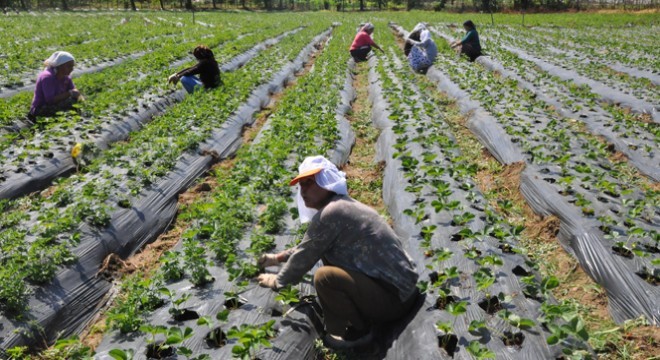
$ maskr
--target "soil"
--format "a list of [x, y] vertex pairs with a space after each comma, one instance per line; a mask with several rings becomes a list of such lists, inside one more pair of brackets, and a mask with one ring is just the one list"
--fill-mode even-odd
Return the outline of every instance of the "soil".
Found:
[[380, 184], [385, 162], [375, 163], [375, 142], [379, 132], [373, 128], [370, 118], [371, 111], [367, 91], [368, 80], [366, 73], [367, 64], [359, 63], [356, 68], [353, 85], [356, 91], [356, 99], [352, 105], [352, 111], [347, 114], [347, 118], [356, 134], [356, 141], [351, 153], [349, 161], [342, 169], [346, 174], [349, 183], [355, 183], [354, 187], [349, 187], [350, 196], [370, 206], [381, 214], [386, 211], [382, 196], [381, 187], [374, 188], [374, 184]]
[[217, 327], [208, 333], [205, 339], [206, 344], [211, 348], [219, 348], [226, 345], [227, 340], [227, 335], [223, 332], [221, 328]]
[[438, 336], [438, 346], [447, 352], [448, 355], [453, 358], [455, 351], [456, 353], [458, 342], [458, 337], [454, 334], [448, 334], [446, 335]]

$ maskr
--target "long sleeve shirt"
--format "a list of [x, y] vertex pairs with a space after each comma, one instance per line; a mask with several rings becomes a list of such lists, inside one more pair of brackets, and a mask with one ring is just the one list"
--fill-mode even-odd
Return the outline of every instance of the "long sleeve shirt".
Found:
[[54, 105], [55, 101], [55, 97], [70, 90], [75, 89], [72, 79], [68, 76], [61, 79], [58, 79], [53, 69], [47, 68], [41, 72], [38, 76], [35, 88], [33, 100], [31, 106], [30, 113], [34, 114], [38, 108], [47, 105]]
[[213, 59], [201, 59], [194, 66], [190, 67], [178, 72], [177, 75], [180, 77], [185, 76], [198, 75], [205, 88], [214, 88], [220, 85], [221, 82], [220, 77], [220, 71], [217, 62]]
[[315, 214], [301, 243], [295, 247], [288, 250], [288, 260], [278, 274], [277, 281], [280, 286], [297, 283], [321, 259], [325, 265], [337, 266], [346, 270], [360, 272], [397, 290], [399, 298], [404, 301], [415, 293], [418, 276], [414, 262], [403, 248], [400, 240], [391, 228], [375, 210], [347, 196], [336, 194], [329, 203]]
[[481, 49], [479, 37], [477, 32], [476, 29], [471, 29], [473, 30], [468, 31], [464, 37], [461, 41], [461, 44], [467, 44], [471, 46], [476, 50], [480, 51]]

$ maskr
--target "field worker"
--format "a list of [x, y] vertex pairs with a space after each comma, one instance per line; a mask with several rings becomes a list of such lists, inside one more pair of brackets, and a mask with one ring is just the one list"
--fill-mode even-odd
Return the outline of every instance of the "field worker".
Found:
[[371, 50], [372, 46], [382, 51], [383, 51], [373, 40], [371, 36], [374, 30], [374, 26], [370, 23], [366, 23], [360, 30], [356, 35], [350, 48], [350, 53], [353, 58], [357, 62], [367, 61], [367, 56]]
[[289, 184], [299, 186], [297, 202], [302, 223], [312, 220], [301, 243], [294, 247], [279, 253], [262, 255], [258, 261], [261, 268], [285, 263], [278, 274], [263, 273], [257, 278], [261, 286], [277, 289], [283, 286], [300, 282], [304, 275], [321, 259], [323, 264], [314, 274], [314, 285], [323, 311], [326, 334], [324, 339], [327, 346], [335, 348], [348, 348], [368, 344], [373, 336], [371, 325], [400, 319], [411, 310], [418, 293], [416, 286], [418, 276], [414, 262], [404, 250], [398, 237], [381, 216], [374, 210], [348, 196], [345, 174], [339, 171], [336, 166], [322, 156], [314, 156], [305, 158], [299, 168], [299, 173]]
[[433, 63], [438, 53], [437, 47], [434, 41], [432, 40], [430, 32], [423, 23], [419, 23], [408, 36], [404, 48], [404, 52], [409, 49], [406, 55], [413, 70], [424, 74]]
[[466, 54], [472, 63], [476, 58], [482, 55], [480, 42], [476, 27], [472, 21], [469, 20], [463, 23], [463, 25], [467, 33], [461, 40], [457, 40], [451, 44], [451, 48], [456, 48], [460, 46], [459, 50], [461, 54]]
[[38, 76], [30, 111], [28, 116], [32, 121], [38, 116], [53, 116], [59, 111], [64, 111], [72, 109], [74, 104], [78, 101], [83, 99], [80, 93], [76, 88], [70, 76], [75, 64], [75, 59], [70, 53], [63, 51], [55, 51], [49, 58], [44, 61], [45, 68]]
[[[192, 93], [198, 88], [202, 87], [208, 89], [217, 87], [222, 83], [220, 77], [220, 71], [211, 49], [204, 45], [198, 45], [192, 52], [193, 56], [198, 60], [197, 64], [172, 75], [168, 79], [168, 83], [176, 83], [180, 80], [183, 86], [188, 93]], [[199, 77], [193, 76], [198, 74]]]

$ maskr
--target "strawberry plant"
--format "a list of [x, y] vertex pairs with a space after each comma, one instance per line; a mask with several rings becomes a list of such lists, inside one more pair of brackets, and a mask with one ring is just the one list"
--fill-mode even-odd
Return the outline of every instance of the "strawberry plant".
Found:
[[243, 359], [253, 359], [256, 357], [256, 353], [263, 347], [270, 347], [271, 345], [269, 339], [275, 336], [276, 332], [273, 327], [275, 320], [271, 320], [260, 326], [256, 326], [244, 324], [238, 327], [232, 327], [227, 334], [228, 338], [232, 339], [236, 339], [237, 343], [232, 348], [232, 354], [237, 357]]

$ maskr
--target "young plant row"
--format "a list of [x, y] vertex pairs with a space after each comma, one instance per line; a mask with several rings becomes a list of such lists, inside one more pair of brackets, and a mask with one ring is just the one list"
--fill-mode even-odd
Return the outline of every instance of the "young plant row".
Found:
[[[74, 82], [85, 96], [87, 101], [77, 105], [86, 121], [105, 122], [108, 117], [125, 115], [134, 109], [139, 110], [155, 98], [170, 92], [162, 76], [167, 76], [185, 63], [190, 65], [192, 59], [186, 55], [195, 45], [200, 43], [200, 33], [190, 36], [182, 36], [170, 39], [160, 47], [141, 58], [129, 61], [106, 69], [101, 73], [83, 75]], [[293, 22], [283, 24], [267, 23], [259, 25], [247, 22], [244, 26], [215, 32], [211, 37], [207, 37], [202, 41], [213, 49], [222, 46], [215, 59], [220, 63], [247, 49], [254, 44], [274, 35], [281, 30], [279, 25], [295, 27]], [[11, 126], [18, 120], [23, 120], [29, 109], [32, 93], [22, 93], [4, 101], [3, 114], [0, 115], [0, 125]], [[0, 145], [3, 150], [16, 141], [30, 142], [34, 129], [27, 129], [17, 133], [4, 133]], [[63, 119], [40, 119], [38, 126], [47, 131], [63, 122], [71, 121], [70, 116]], [[173, 63], [177, 68], [172, 70]], [[95, 120], [87, 118], [101, 118]]]
[[447, 124], [442, 119], [444, 104], [438, 104], [424, 96], [416, 84], [417, 80], [402, 59], [398, 48], [391, 46], [386, 57], [379, 57], [378, 71], [382, 84], [382, 92], [390, 110], [396, 142], [393, 146], [393, 156], [401, 165], [401, 171], [406, 182], [405, 191], [412, 200], [409, 208], [404, 210], [419, 231], [419, 246], [424, 253], [427, 279], [420, 282], [420, 288], [430, 294], [438, 294], [435, 303], [439, 346], [451, 356], [460, 351], [457, 343], [459, 337], [466, 337], [465, 350], [476, 358], [493, 358], [498, 354], [512, 351], [550, 355], [556, 348], [547, 347], [561, 342], [565, 352], [575, 355], [586, 354], [584, 344], [572, 343], [572, 337], [584, 342], [588, 336], [583, 330], [583, 324], [575, 314], [563, 313], [567, 321], [577, 324], [570, 333], [557, 316], [548, 318], [546, 314], [558, 308], [548, 291], [559, 284], [555, 277], [540, 279], [534, 272], [535, 264], [519, 253], [516, 240], [522, 228], [509, 225], [488, 205], [472, 179], [476, 174], [476, 169], [462, 156]]
[[[174, 35], [178, 36], [196, 31], [198, 37], [212, 33], [209, 29], [193, 24], [179, 27], [161, 26], [148, 19], [151, 15], [132, 16], [124, 14], [107, 14], [91, 17], [67, 16], [55, 17], [45, 21], [40, 16], [39, 21], [33, 21], [32, 16], [28, 14], [9, 18], [10, 22], [20, 25], [21, 29], [14, 33], [26, 33], [37, 38], [33, 41], [25, 40], [19, 43], [7, 42], [3, 47], [5, 56], [0, 67], [0, 86], [10, 87], [24, 85], [32, 81], [36, 70], [42, 67], [43, 60], [49, 57], [52, 52], [62, 50], [70, 52], [76, 57], [78, 68], [83, 68], [149, 49], [157, 48], [169, 40], [167, 36]], [[38, 29], [31, 30], [33, 23], [39, 23]], [[86, 29], [78, 34], [75, 29]], [[6, 37], [7, 41], [14, 37]], [[53, 34], [45, 37], [44, 34]]]
[[[567, 80], [562, 80], [538, 69], [534, 62], [522, 59], [515, 54], [499, 46], [495, 46], [490, 52], [492, 57], [481, 57], [480, 64], [515, 83], [521, 88], [528, 90], [533, 93], [537, 100], [545, 103], [567, 121], [574, 122], [578, 121], [583, 122], [590, 131], [596, 135], [603, 136], [613, 149], [622, 153], [629, 158], [631, 164], [653, 180], [660, 178], [656, 156], [657, 148], [656, 144], [660, 129], [655, 123], [645, 120], [646, 115], [634, 114], [616, 105], [600, 103], [600, 97], [592, 92], [588, 86], [575, 84]], [[443, 32], [437, 33], [446, 38], [452, 38]]]
[[530, 32], [524, 39], [510, 34], [505, 28], [503, 31], [494, 31], [488, 34], [488, 38], [493, 44], [488, 47], [498, 48], [504, 43], [521, 49], [543, 60], [575, 71], [581, 75], [598, 81], [610, 87], [644, 100], [648, 102], [657, 104], [660, 99], [660, 90], [649, 79], [631, 76], [629, 74], [617, 72], [606, 63], [598, 62], [592, 59], [584, 61], [580, 52], [589, 46], [581, 46], [577, 53], [559, 44], [555, 44], [547, 39], [540, 39], [533, 36], [534, 32]]
[[[157, 315], [166, 311], [173, 315], [181, 312], [183, 298], [189, 309], [202, 310], [198, 321], [177, 320], [177, 326], [191, 326], [192, 339], [176, 349], [177, 353], [210, 358], [236, 357], [255, 358], [261, 347], [275, 345], [287, 352], [306, 336], [294, 331], [285, 340], [279, 339], [287, 333], [286, 319], [280, 317], [291, 305], [301, 302], [302, 292], [294, 287], [283, 288], [277, 296], [267, 295], [267, 302], [278, 301], [285, 305], [279, 309], [262, 309], [264, 294], [270, 294], [272, 290], [255, 287], [249, 280], [257, 274], [256, 260], [261, 253], [273, 250], [277, 239], [298, 242], [302, 233], [293, 228], [290, 220], [285, 223], [291, 209], [291, 190], [287, 182], [304, 156], [326, 152], [335, 146], [337, 139], [336, 111], [341, 101], [340, 91], [343, 87], [347, 69], [345, 61], [337, 61], [345, 51], [344, 42], [352, 32], [352, 28], [344, 26], [337, 29], [315, 62], [313, 70], [297, 80], [294, 86], [286, 90], [255, 142], [239, 151], [230, 167], [216, 169], [214, 183], [221, 184], [203, 200], [189, 205], [180, 217], [191, 224], [182, 235], [180, 245], [161, 259], [161, 267], [150, 283], [138, 287], [131, 285], [108, 315], [109, 327], [123, 333], [140, 332], [137, 342], [127, 344], [107, 336], [98, 350], [102, 355], [105, 351], [120, 357], [134, 347], [136, 358], [144, 351], [140, 344], [163, 341], [158, 346], [168, 346], [166, 337], [143, 337], [162, 321]], [[169, 308], [144, 310], [138, 303], [149, 292], [161, 301], [169, 297]], [[273, 325], [278, 331], [259, 333], [248, 342], [246, 331], [260, 327], [263, 322]], [[199, 306], [199, 300], [212, 289], [223, 289], [220, 296], [215, 297], [203, 308]], [[251, 307], [256, 307], [261, 316], [250, 316], [245, 312]], [[218, 311], [222, 322], [211, 321]], [[203, 349], [199, 342], [204, 339], [209, 348]], [[250, 317], [259, 323], [245, 322]], [[155, 291], [164, 285], [167, 290]]]
[[[657, 49], [653, 41], [654, 35], [649, 36], [649, 32], [657, 31], [646, 26], [638, 26], [626, 28], [619, 27], [615, 28], [608, 27], [605, 31], [604, 27], [588, 26], [577, 29], [566, 27], [552, 27], [542, 26], [530, 30], [525, 30], [525, 34], [531, 38], [554, 44], [557, 49], [573, 49], [583, 53], [586, 58], [605, 63], [619, 63], [630, 67], [652, 72], [658, 67], [657, 59], [658, 54]], [[506, 31], [513, 31], [512, 27], [506, 27]], [[635, 39], [634, 43], [629, 40]]]
[[319, 33], [323, 27], [319, 24], [290, 37], [256, 57], [250, 69], [245, 68], [225, 75], [224, 87], [215, 91], [196, 93], [170, 109], [166, 114], [157, 118], [138, 133], [132, 135], [130, 141], [110, 149], [79, 169], [79, 173], [66, 179], [62, 179], [46, 193], [13, 201], [2, 201], [2, 207], [5, 212], [0, 229], [0, 235], [3, 239], [3, 268], [0, 275], [0, 302], [15, 310], [21, 308], [22, 300], [29, 290], [23, 280], [27, 279], [33, 283], [45, 283], [52, 277], [59, 265], [72, 261], [74, 257], [70, 250], [80, 236], [80, 224], [85, 223], [93, 227], [104, 228], [109, 222], [112, 213], [118, 209], [131, 207], [131, 199], [142, 192], [147, 191], [169, 172], [182, 154], [193, 149], [237, 109], [245, 101], [256, 86], [270, 78], [270, 70], [285, 64], [295, 56], [311, 37]]
[[[39, 190], [33, 184], [34, 180], [30, 175], [36, 171], [44, 186], [53, 178], [73, 169], [75, 164], [70, 160], [70, 152], [75, 143], [85, 144], [85, 148], [107, 148], [109, 143], [126, 138], [129, 130], [137, 128], [135, 121], [141, 126], [153, 118], [154, 113], [164, 112], [173, 103], [183, 98], [183, 90], [174, 91], [165, 88], [164, 80], [172, 70], [167, 67], [168, 59], [164, 60], [149, 66], [161, 66], [156, 70], [152, 70], [151, 74], [141, 79], [131, 80], [127, 79], [121, 80], [121, 69], [108, 73], [108, 77], [103, 79], [112, 79], [112, 75], [117, 75], [116, 85], [107, 86], [105, 90], [92, 95], [87, 103], [95, 105], [93, 109], [86, 108], [83, 117], [75, 113], [66, 114], [47, 123], [42, 119], [43, 132], [36, 128], [24, 129], [19, 133], [6, 134], [15, 137], [23, 136], [19, 144], [15, 142], [2, 153], [6, 161], [2, 167], [4, 174], [0, 182], [0, 197], [16, 197], [25, 192]], [[264, 35], [247, 37], [240, 40], [226, 42], [219, 53], [223, 59], [227, 57], [224, 50], [232, 54], [238, 49], [246, 50], [254, 45], [249, 41], [263, 41], [264, 36], [273, 35], [264, 30]], [[86, 162], [90, 159], [91, 154], [87, 151]], [[232, 64], [231, 70], [236, 69], [236, 64]], [[259, 53], [255, 51], [249, 56], [254, 56]], [[181, 51], [187, 44], [181, 44]], [[23, 148], [20, 144], [26, 144]]]
[[617, 254], [622, 246], [631, 251], [625, 256], [636, 256], [649, 269], [657, 265], [658, 232], [653, 225], [659, 215], [657, 211], [657, 190], [623, 161], [610, 160], [611, 156], [608, 145], [592, 135], [586, 133], [577, 121], [566, 121], [545, 103], [537, 99], [531, 91], [518, 89], [514, 81], [497, 77], [481, 67], [458, 60], [445, 43], [439, 42], [440, 54], [437, 61], [439, 68], [446, 69], [447, 74], [496, 118], [512, 139], [523, 151], [528, 163], [536, 165], [546, 181], [570, 202], [581, 208], [585, 218], [597, 220], [607, 237], [625, 236], [626, 240], [616, 239], [609, 244]]
[[506, 68], [511, 69], [518, 74], [525, 80], [533, 84], [553, 98], [559, 100], [564, 107], [575, 114], [581, 121], [592, 122], [612, 132], [613, 136], [625, 141], [628, 145], [629, 150], [648, 159], [655, 158], [657, 150], [657, 140], [660, 135], [660, 128], [657, 124], [644, 120], [643, 115], [631, 113], [615, 105], [601, 105], [599, 96], [590, 91], [589, 87], [576, 85], [570, 82], [553, 77], [546, 73], [539, 70], [532, 62], [522, 59], [501, 47], [495, 46], [491, 52]]

